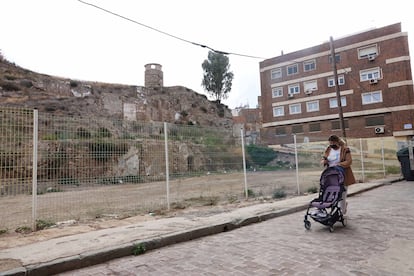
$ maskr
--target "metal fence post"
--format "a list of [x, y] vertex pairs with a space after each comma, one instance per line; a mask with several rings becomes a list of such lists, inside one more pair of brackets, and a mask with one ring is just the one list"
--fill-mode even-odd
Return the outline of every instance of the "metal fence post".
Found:
[[383, 171], [383, 175], [385, 179], [386, 176], [385, 161], [384, 145], [384, 140], [385, 139], [381, 138], [381, 151], [382, 159]]
[[298, 162], [298, 158], [297, 145], [296, 134], [293, 134], [294, 141], [295, 155], [295, 159], [296, 175], [296, 182], [298, 191], [298, 195], [300, 195], [300, 191], [299, 178], [299, 173]]
[[242, 152], [243, 164], [245, 188], [245, 194], [246, 200], [248, 197], [248, 191], [247, 180], [246, 163], [245, 155], [244, 138], [244, 132], [242, 127], [241, 130], [241, 138]]
[[359, 138], [360, 142], [360, 146], [361, 158], [361, 162], [362, 178], [362, 182], [364, 182], [365, 178], [364, 163], [363, 151], [362, 138]]
[[32, 167], [32, 220], [33, 226], [32, 224], [33, 231], [36, 231], [37, 211], [37, 164], [38, 154], [37, 156], [38, 150], [38, 110], [34, 108], [33, 113], [33, 146]]
[[166, 187], [167, 203], [167, 207], [169, 211], [170, 209], [170, 204], [169, 185], [169, 163], [168, 144], [168, 136], [167, 131], [168, 131], [166, 122], [164, 122], [164, 132], [165, 150], [165, 156], [166, 172], [165, 170], [166, 176]]

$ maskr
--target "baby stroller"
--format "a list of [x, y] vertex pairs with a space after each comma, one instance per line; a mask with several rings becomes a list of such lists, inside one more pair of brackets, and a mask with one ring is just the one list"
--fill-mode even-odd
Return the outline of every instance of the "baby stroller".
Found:
[[329, 227], [330, 232], [334, 231], [333, 225], [338, 221], [342, 222], [342, 226], [346, 226], [346, 221], [342, 212], [338, 205], [342, 198], [342, 193], [344, 190], [344, 175], [342, 171], [334, 167], [328, 167], [322, 172], [320, 180], [320, 189], [318, 198], [313, 199], [309, 204], [304, 219], [304, 226], [309, 231], [311, 227], [311, 223], [308, 219], [308, 215], [314, 220]]

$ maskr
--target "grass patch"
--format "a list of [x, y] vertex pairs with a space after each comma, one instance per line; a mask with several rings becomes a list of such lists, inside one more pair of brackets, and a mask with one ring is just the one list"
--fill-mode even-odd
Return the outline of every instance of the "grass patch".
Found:
[[386, 169], [386, 173], [389, 174], [400, 174], [401, 172], [401, 167], [399, 166], [387, 166]]

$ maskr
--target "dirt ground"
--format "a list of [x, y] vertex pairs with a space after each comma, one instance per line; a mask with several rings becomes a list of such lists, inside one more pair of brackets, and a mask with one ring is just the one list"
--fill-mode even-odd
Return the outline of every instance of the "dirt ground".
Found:
[[[16, 231], [10, 230], [0, 235], [0, 249], [13, 247], [47, 239], [135, 223], [142, 221], [151, 220], [174, 216], [205, 216], [249, 205], [282, 199], [272, 197], [272, 193], [276, 190], [283, 191], [286, 197], [298, 196], [298, 190], [295, 172], [291, 170], [280, 172], [251, 172], [247, 174], [249, 197], [245, 197], [245, 185], [243, 173], [208, 175], [182, 179], [171, 180], [169, 189], [170, 201], [169, 211], [166, 204], [166, 191], [165, 182], [115, 185], [101, 187], [91, 187], [87, 189], [45, 194], [38, 197], [38, 212], [45, 217], [52, 215], [60, 219], [53, 227], [33, 232], [27, 227], [16, 227]], [[11, 216], [15, 222], [29, 220], [31, 215], [31, 195], [4, 198], [0, 199], [0, 208], [5, 211], [2, 216]], [[306, 192], [309, 187], [314, 187], [318, 181], [320, 172], [316, 171], [307, 173], [300, 188], [302, 194]], [[10, 209], [11, 214], [5, 215]], [[110, 207], [106, 210], [103, 206]]]

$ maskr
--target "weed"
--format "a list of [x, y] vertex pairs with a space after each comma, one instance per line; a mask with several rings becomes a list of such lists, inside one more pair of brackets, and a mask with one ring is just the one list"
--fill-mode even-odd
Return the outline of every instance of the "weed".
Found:
[[255, 192], [253, 190], [249, 189], [248, 188], [247, 193], [248, 197], [255, 197]]
[[229, 195], [228, 194], [227, 199], [229, 203], [234, 203], [238, 201], [238, 196], [236, 195]]
[[307, 191], [309, 193], [317, 193], [318, 192], [318, 188], [315, 186], [308, 188]]
[[8, 231], [8, 229], [0, 229], [0, 235], [6, 234]]
[[275, 199], [285, 198], [286, 196], [286, 192], [282, 189], [277, 189], [273, 191], [273, 193], [272, 198]]
[[30, 227], [26, 226], [19, 226], [21, 227], [17, 227], [15, 230], [16, 233], [27, 234], [33, 231], [32, 230]]
[[36, 220], [36, 229], [38, 230], [42, 230], [48, 228], [49, 228], [56, 225], [55, 223], [47, 220]]
[[135, 256], [143, 254], [147, 251], [146, 250], [145, 244], [141, 243], [137, 244], [134, 244], [132, 251], [132, 254]]
[[80, 184], [79, 180], [74, 178], [68, 177], [66, 178], [62, 178], [58, 179], [58, 183], [61, 185], [71, 185], [80, 186]]

